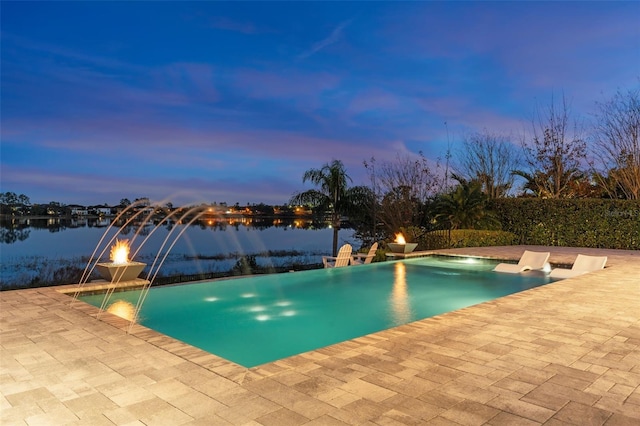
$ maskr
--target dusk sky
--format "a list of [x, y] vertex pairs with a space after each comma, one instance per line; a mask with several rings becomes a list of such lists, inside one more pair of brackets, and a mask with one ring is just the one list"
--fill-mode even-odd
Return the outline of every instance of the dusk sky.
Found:
[[1, 1], [1, 190], [27, 194], [33, 203], [116, 204], [123, 198], [150, 197], [153, 201], [170, 200], [176, 205], [208, 202], [285, 204], [294, 192], [312, 188], [302, 183], [302, 173], [337, 158], [343, 161], [354, 184], [369, 184], [362, 162], [373, 157], [380, 161], [422, 152], [433, 161], [444, 155], [449, 144], [454, 151], [466, 133], [482, 130], [517, 135], [529, 124], [535, 107], [563, 95], [570, 101], [572, 113], [588, 119], [598, 101], [609, 99], [617, 90], [636, 88], [640, 85], [640, 2], [59, 2]]

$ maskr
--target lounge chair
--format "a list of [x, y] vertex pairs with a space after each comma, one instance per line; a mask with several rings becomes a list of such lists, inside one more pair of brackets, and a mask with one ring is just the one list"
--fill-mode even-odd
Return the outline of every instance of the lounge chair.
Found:
[[358, 265], [367, 264], [371, 263], [376, 254], [378, 245], [376, 241], [371, 247], [367, 254], [363, 253], [358, 253], [353, 255], [351, 261], [352, 265]]
[[561, 279], [568, 278], [603, 269], [605, 266], [607, 260], [607, 256], [593, 256], [578, 254], [573, 264], [571, 269], [557, 268], [552, 270], [549, 276], [553, 278]]
[[530, 270], [543, 270], [548, 264], [547, 262], [550, 256], [550, 252], [537, 252], [525, 250], [518, 263], [517, 264], [501, 263], [497, 265], [493, 270], [497, 272], [514, 273], [519, 273]]
[[323, 256], [322, 259], [325, 268], [332, 268], [348, 266], [351, 260], [352, 250], [352, 246], [348, 244], [343, 244], [345, 245], [341, 246], [336, 257], [328, 256]]

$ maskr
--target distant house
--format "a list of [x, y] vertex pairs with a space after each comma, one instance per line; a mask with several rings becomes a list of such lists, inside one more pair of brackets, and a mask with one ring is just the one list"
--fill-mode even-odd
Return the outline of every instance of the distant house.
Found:
[[102, 216], [107, 216], [111, 215], [113, 210], [112, 207], [106, 206], [97, 206], [94, 208], [97, 215]]
[[87, 216], [88, 215], [88, 211], [87, 207], [79, 205], [68, 205], [69, 210], [70, 208], [71, 214], [72, 216], [83, 217]]
[[104, 204], [105, 205], [100, 205], [90, 206], [87, 208], [88, 212], [90, 215], [99, 216], [109, 216], [113, 214], [113, 208]]

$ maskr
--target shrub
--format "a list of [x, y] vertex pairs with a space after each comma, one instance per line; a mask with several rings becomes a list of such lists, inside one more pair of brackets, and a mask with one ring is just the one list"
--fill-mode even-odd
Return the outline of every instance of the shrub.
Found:
[[510, 232], [504, 231], [484, 230], [462, 229], [460, 230], [452, 230], [450, 238], [449, 245], [451, 248], [474, 247], [498, 246], [511, 245], [516, 244], [517, 236]]
[[522, 244], [622, 249], [640, 250], [640, 200], [585, 199], [555, 199], [519, 198], [493, 200], [491, 206], [496, 212], [504, 230], [511, 232], [517, 236], [515, 243]]

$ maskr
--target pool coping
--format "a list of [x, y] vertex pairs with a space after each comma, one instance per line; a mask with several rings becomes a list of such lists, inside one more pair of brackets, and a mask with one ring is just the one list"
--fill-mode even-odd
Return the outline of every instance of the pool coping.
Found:
[[[131, 397], [141, 407], [158, 404], [187, 423], [205, 419], [219, 424], [351, 424], [428, 421], [483, 424], [508, 419], [539, 424], [553, 420], [561, 421], [586, 415], [608, 422], [640, 420], [640, 315], [633, 309], [640, 299], [640, 251], [629, 251], [529, 246], [511, 246], [430, 251], [429, 254], [460, 255], [516, 261], [525, 249], [551, 251], [554, 264], [571, 264], [577, 253], [609, 255], [610, 259], [605, 270], [508, 296], [249, 369], [233, 363], [138, 325], [127, 336], [128, 321], [104, 312], [100, 321], [89, 320], [99, 309], [79, 301], [69, 306], [70, 298], [53, 287], [0, 293], [2, 305], [2, 375], [1, 396], [2, 420], [50, 418], [55, 415], [25, 396], [44, 389], [80, 422], [88, 416], [70, 408], [70, 401], [83, 397], [75, 391], [62, 392], [56, 387], [67, 382], [43, 386], [38, 374], [31, 373], [28, 380], [12, 372], [13, 368], [30, 370], [35, 354], [54, 353], [59, 349], [40, 345], [28, 323], [39, 318], [19, 312], [55, 312], [49, 323], [37, 323], [38, 334], [89, 335], [86, 340], [103, 339], [102, 332], [114, 341], [125, 340], [160, 359], [169, 358], [171, 364], [199, 371], [199, 375], [180, 380], [177, 376], [166, 377], [139, 357], [109, 370], [138, 372], [154, 383], [121, 386], [135, 388], [149, 398]], [[116, 419], [114, 413], [124, 409], [130, 422], [158, 423], [152, 413], [132, 414], [131, 401], [113, 396], [99, 385], [87, 385], [90, 395], [101, 395], [109, 401], [108, 408], [97, 408], [91, 412], [109, 424], [129, 424]], [[217, 408], [201, 414], [195, 407], [183, 408], [171, 396], [148, 390], [169, 382], [184, 391], [186, 399], [204, 397]], [[108, 363], [93, 356], [81, 357], [75, 357], [104, 368]], [[515, 317], [524, 330], [515, 329], [501, 317], [508, 314]], [[579, 330], [585, 342], [569, 338], [565, 329]], [[239, 403], [228, 395], [241, 395], [256, 401]], [[597, 326], [595, 335], [584, 319], [589, 317]], [[592, 346], [596, 343], [614, 348], [608, 352]], [[221, 388], [210, 389], [202, 383], [216, 382]], [[577, 312], [561, 312], [564, 306], [572, 307]], [[64, 319], [64, 326], [48, 327]], [[482, 335], [486, 341], [475, 340], [473, 335]], [[550, 394], [559, 392], [561, 397], [550, 398]], [[290, 419], [282, 423], [272, 419]], [[483, 420], [467, 422], [468, 418]]]

